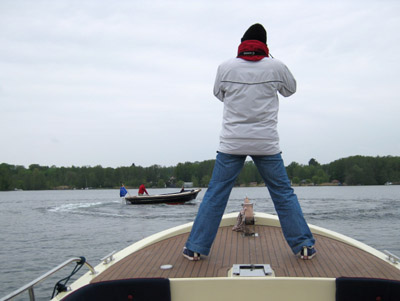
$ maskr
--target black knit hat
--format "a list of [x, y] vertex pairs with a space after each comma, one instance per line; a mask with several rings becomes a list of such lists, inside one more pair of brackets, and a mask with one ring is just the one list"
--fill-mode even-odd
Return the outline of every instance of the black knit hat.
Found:
[[245, 41], [246, 40], [257, 40], [262, 42], [266, 44], [267, 39], [267, 35], [266, 31], [262, 25], [258, 23], [255, 24], [249, 27], [242, 37], [241, 42]]

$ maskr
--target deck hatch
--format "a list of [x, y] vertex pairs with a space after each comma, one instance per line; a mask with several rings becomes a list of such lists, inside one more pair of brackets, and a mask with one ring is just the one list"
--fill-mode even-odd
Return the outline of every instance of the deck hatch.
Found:
[[234, 276], [245, 277], [261, 277], [270, 276], [273, 274], [273, 270], [271, 268], [270, 264], [234, 264], [232, 269], [232, 273]]

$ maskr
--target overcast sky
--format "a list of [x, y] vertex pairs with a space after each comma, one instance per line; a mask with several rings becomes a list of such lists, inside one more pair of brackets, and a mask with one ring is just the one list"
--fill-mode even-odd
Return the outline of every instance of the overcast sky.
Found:
[[268, 31], [268, 45], [273, 56], [286, 64], [295, 76], [298, 86], [297, 93], [289, 98], [280, 97], [279, 130], [281, 147], [286, 166], [294, 161], [305, 165], [312, 157], [322, 164], [353, 155], [376, 156], [400, 156], [400, 99], [399, 95], [400, 45], [400, 0], [296, 1], [221, 1], [213, 0], [191, 1], [84, 1], [62, 0], [56, 1], [0, 0], [0, 163], [28, 166], [32, 164], [64, 166], [101, 165], [105, 167], [129, 166], [133, 163], [143, 166], [153, 165], [172, 166], [181, 162], [214, 159], [219, 139], [223, 104], [214, 97], [212, 91], [217, 67], [221, 62], [235, 56], [241, 37], [248, 27], [257, 22], [262, 23]]

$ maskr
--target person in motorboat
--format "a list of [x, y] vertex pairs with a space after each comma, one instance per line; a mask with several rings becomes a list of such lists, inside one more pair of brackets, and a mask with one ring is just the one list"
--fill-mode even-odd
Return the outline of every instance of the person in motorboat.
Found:
[[124, 197], [128, 192], [125, 187], [123, 183], [122, 182], [120, 189], [120, 197]]
[[138, 195], [140, 196], [144, 195], [145, 192], [147, 196], [148, 195], [149, 195], [146, 189], [144, 184], [141, 184], [139, 187]]
[[278, 215], [284, 236], [293, 253], [303, 259], [312, 259], [316, 253], [314, 246], [315, 240], [305, 220], [297, 197], [292, 188], [282, 159], [277, 128], [279, 104], [278, 93], [287, 98], [296, 92], [296, 81], [287, 67], [280, 61], [271, 57], [268, 50], [266, 29], [258, 23], [251, 26], [242, 37], [237, 56], [221, 64], [218, 68], [214, 86], [214, 94], [224, 105], [222, 130], [220, 134], [220, 142], [211, 181], [201, 203], [190, 234], [183, 250], [183, 256], [190, 260], [200, 260], [200, 255], [208, 255], [214, 240], [231, 191], [247, 157], [251, 156], [268, 189]]

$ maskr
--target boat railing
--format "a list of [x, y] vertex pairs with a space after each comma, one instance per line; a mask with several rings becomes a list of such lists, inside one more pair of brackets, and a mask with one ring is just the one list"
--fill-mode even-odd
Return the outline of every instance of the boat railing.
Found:
[[389, 250], [384, 250], [384, 253], [388, 256], [388, 260], [395, 264], [398, 264], [400, 262], [400, 258], [394, 254], [388, 251]]
[[44, 280], [63, 268], [68, 265], [74, 262], [78, 263], [83, 261], [84, 259], [84, 265], [88, 267], [92, 274], [96, 274], [95, 270], [84, 258], [80, 257], [74, 257], [67, 260], [61, 264], [39, 277], [27, 284], [18, 289], [6, 296], [0, 299], [0, 301], [4, 301], [11, 300], [17, 296], [27, 291], [28, 291], [29, 295], [29, 299], [30, 301], [34, 301], [35, 299], [34, 290], [34, 286], [35, 286]]

